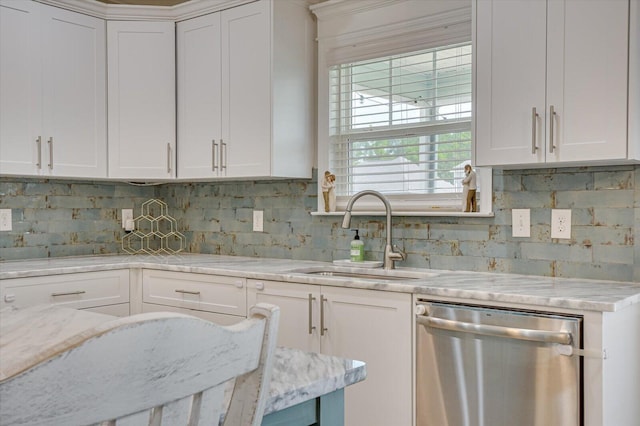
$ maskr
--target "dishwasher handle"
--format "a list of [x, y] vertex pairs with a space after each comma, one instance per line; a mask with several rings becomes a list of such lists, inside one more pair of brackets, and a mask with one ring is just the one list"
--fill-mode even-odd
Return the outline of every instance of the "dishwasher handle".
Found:
[[573, 340], [571, 333], [507, 327], [471, 323], [432, 317], [419, 314], [415, 316], [418, 323], [429, 327], [452, 331], [499, 337], [530, 341], [546, 343], [554, 343], [566, 345], [571, 345]]

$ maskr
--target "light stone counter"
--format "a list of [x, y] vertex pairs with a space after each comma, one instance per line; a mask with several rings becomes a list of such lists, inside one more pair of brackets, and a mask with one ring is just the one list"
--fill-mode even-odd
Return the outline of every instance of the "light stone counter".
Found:
[[[172, 256], [114, 255], [41, 259], [0, 262], [0, 280], [4, 279], [130, 268], [144, 268], [183, 272], [200, 273], [309, 284], [336, 286], [408, 293], [430, 296], [465, 299], [480, 302], [494, 302], [595, 311], [616, 311], [633, 304], [640, 303], [640, 283], [576, 279], [555, 278], [521, 275], [401, 268], [397, 270], [418, 275], [423, 274], [422, 278], [399, 280], [346, 278], [304, 274], [300, 270], [333, 266], [325, 262], [210, 255], [185, 254]], [[356, 267], [345, 271], [359, 271]]]

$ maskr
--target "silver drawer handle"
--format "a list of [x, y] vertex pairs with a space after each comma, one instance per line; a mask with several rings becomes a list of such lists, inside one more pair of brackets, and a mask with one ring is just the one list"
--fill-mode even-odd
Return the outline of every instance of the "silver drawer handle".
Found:
[[56, 293], [52, 293], [51, 296], [54, 297], [62, 296], [75, 295], [85, 294], [87, 292], [85, 291], [79, 290], [77, 291], [68, 292]]
[[313, 334], [313, 330], [317, 328], [313, 325], [313, 303], [316, 299], [311, 292], [308, 295], [308, 311], [309, 315], [308, 320], [308, 333], [309, 335]]
[[537, 149], [538, 149], [537, 144], [536, 130], [537, 128], [537, 119], [539, 115], [536, 110], [536, 107], [533, 107], [532, 110], [532, 154], [535, 154]]
[[553, 153], [554, 149], [555, 149], [554, 142], [554, 122], [556, 117], [556, 113], [553, 105], [551, 105], [550, 108], [550, 125], [549, 146], [549, 153]]
[[321, 295], [320, 304], [320, 315], [321, 313], [320, 322], [320, 332], [321, 336], [324, 336], [325, 334], [328, 330], [329, 329], [325, 327], [324, 308], [324, 302], [328, 301], [329, 300], [323, 296], [325, 295]]
[[418, 323], [427, 326], [444, 330], [462, 332], [491, 336], [546, 343], [554, 343], [568, 345], [572, 343], [572, 333], [525, 329], [470, 323], [418, 315], [416, 318]]
[[36, 165], [38, 169], [42, 169], [42, 137], [38, 136], [36, 140], [37, 148], [37, 163]]
[[49, 149], [49, 160], [48, 167], [51, 171], [53, 168], [53, 161], [54, 163], [53, 156], [53, 141], [54, 143], [53, 137], [50, 137], [48, 141]]
[[180, 289], [176, 289], [175, 292], [178, 293], [188, 294], [195, 295], [200, 295], [200, 291], [191, 291]]

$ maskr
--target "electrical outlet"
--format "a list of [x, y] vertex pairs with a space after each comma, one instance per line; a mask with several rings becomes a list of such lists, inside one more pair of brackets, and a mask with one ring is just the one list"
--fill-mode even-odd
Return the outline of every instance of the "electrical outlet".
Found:
[[122, 228], [123, 228], [127, 229], [127, 221], [131, 220], [132, 222], [133, 220], [133, 209], [122, 209]]
[[263, 211], [259, 210], [254, 210], [253, 213], [253, 231], [256, 232], [263, 232]]
[[552, 209], [551, 222], [551, 238], [566, 239], [571, 239], [571, 209]]
[[0, 231], [11, 231], [12, 229], [12, 210], [10, 209], [0, 209]]
[[530, 209], [512, 209], [512, 237], [530, 237]]

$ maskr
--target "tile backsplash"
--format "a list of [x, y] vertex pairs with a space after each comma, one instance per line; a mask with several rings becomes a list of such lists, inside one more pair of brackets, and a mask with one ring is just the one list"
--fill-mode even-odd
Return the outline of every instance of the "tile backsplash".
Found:
[[[346, 258], [353, 233], [340, 227], [341, 217], [309, 215], [316, 207], [316, 180], [176, 183], [153, 186], [136, 186], [119, 182], [93, 182], [3, 177], [0, 183], [0, 208], [12, 208], [14, 230], [0, 233], [0, 260], [122, 253], [121, 240], [124, 234], [120, 222], [121, 208], [133, 208], [136, 217], [144, 200], [157, 197], [167, 203], [180, 231], [186, 236], [186, 252], [328, 261]], [[407, 252], [408, 259], [397, 265], [441, 269], [519, 273], [533, 275], [640, 281], [640, 221], [640, 165], [621, 166], [514, 170], [494, 170], [494, 218], [464, 217], [394, 217], [394, 242]], [[358, 227], [365, 245], [365, 259], [381, 259], [385, 241], [384, 218], [355, 216], [351, 227]], [[550, 239], [550, 221], [552, 208], [572, 209], [572, 238], [567, 240]], [[526, 208], [531, 210], [531, 238], [511, 237], [511, 212], [512, 208]], [[264, 211], [264, 232], [252, 232], [253, 209]]]

